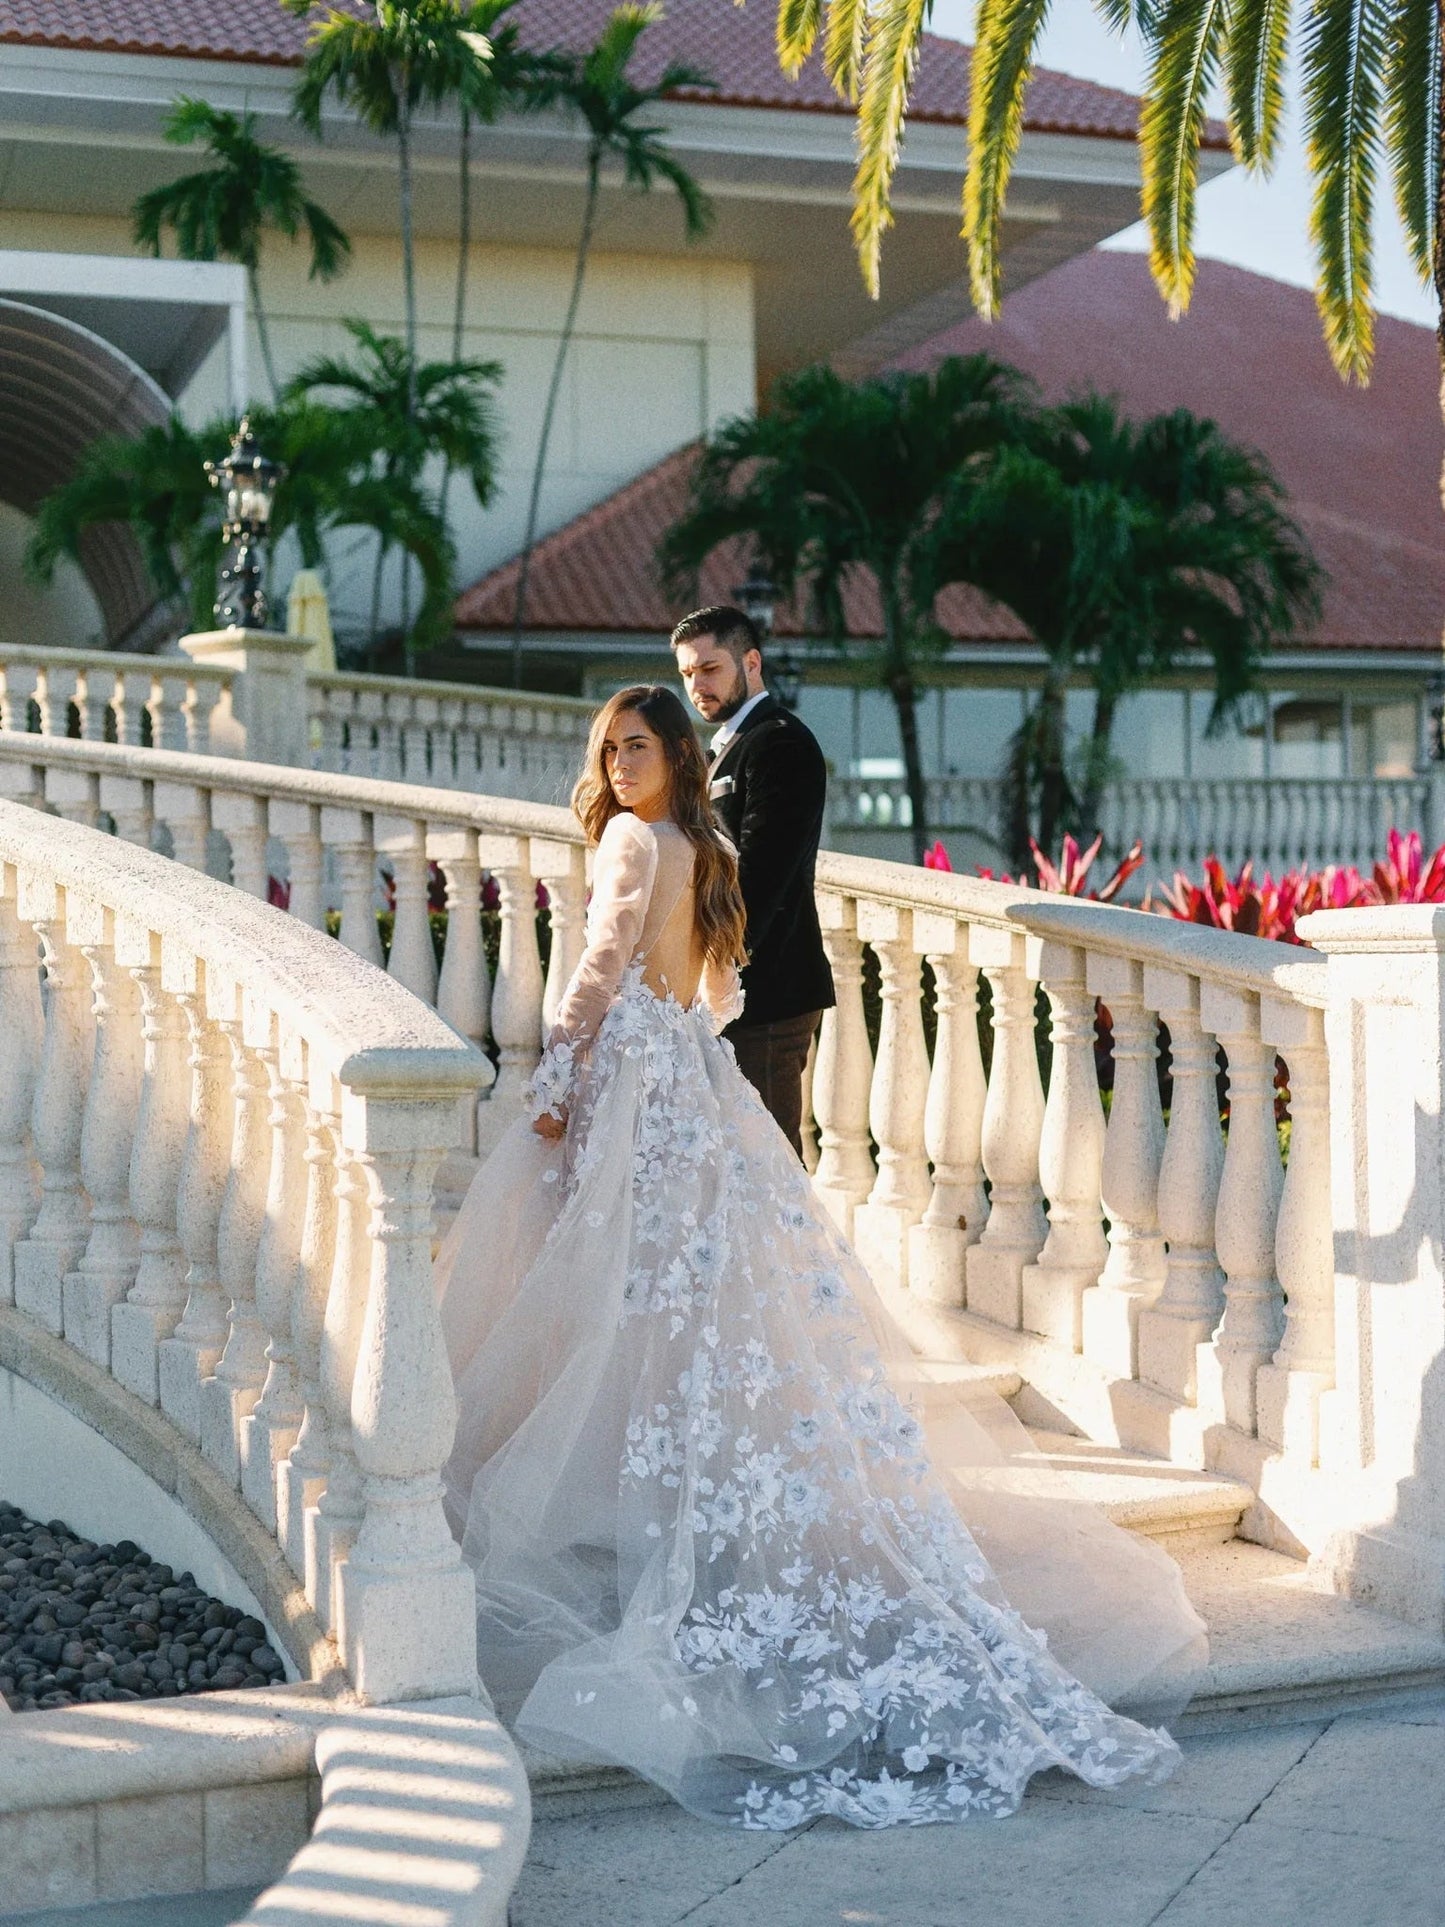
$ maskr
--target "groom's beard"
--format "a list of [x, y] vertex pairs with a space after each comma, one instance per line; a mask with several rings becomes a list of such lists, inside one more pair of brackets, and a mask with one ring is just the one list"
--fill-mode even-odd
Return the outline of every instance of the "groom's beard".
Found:
[[749, 699], [746, 677], [740, 668], [735, 686], [724, 703], [719, 705], [709, 720], [712, 725], [724, 724], [733, 718]]

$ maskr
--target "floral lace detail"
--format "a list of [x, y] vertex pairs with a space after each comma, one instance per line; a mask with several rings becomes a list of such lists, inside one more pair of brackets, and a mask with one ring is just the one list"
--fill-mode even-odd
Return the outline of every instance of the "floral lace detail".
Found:
[[[1097, 1786], [1168, 1775], [1178, 1758], [1170, 1738], [1115, 1714], [1060, 1666], [1045, 1643], [1008, 1605], [925, 1455], [919, 1417], [889, 1385], [849, 1286], [858, 1262], [816, 1203], [806, 1176], [779, 1135], [759, 1131], [760, 1100], [741, 1081], [701, 1008], [651, 994], [634, 964], [581, 1064], [553, 1045], [533, 1085], [538, 1099], [574, 1101], [566, 1193], [580, 1203], [607, 1139], [600, 1120], [625, 1077], [632, 1081], [631, 1236], [616, 1330], [637, 1355], [640, 1396], [626, 1421], [616, 1488], [625, 1519], [694, 1576], [668, 1640], [680, 1685], [658, 1701], [656, 1719], [707, 1722], [711, 1691], [730, 1706], [740, 1677], [767, 1738], [768, 1758], [712, 1762], [709, 1772], [730, 1789], [706, 1809], [744, 1829], [788, 1829], [824, 1813], [866, 1827], [1012, 1812], [1032, 1774], [1062, 1764]], [[577, 1719], [585, 1721], [597, 1690], [577, 1687]], [[719, 1082], [728, 1102], [707, 1101]]]
[[560, 1122], [571, 1098], [576, 1079], [577, 1053], [573, 1042], [565, 1037], [556, 1037], [548, 1044], [526, 1089], [526, 1098], [529, 1116], [534, 1120], [548, 1114]]

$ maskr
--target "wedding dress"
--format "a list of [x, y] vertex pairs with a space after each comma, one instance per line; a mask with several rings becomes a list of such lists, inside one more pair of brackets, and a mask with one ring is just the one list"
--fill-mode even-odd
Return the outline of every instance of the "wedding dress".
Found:
[[1203, 1659], [1202, 1628], [1168, 1556], [1029, 1476], [1023, 1430], [1008, 1409], [943, 1389], [932, 1412], [865, 1271], [815, 1199], [807, 1176], [716, 1033], [739, 1012], [736, 972], [699, 969], [692, 923], [691, 846], [677, 827], [618, 815], [599, 844], [586, 948], [534, 1083], [534, 1111], [568, 1109], [566, 1142], [548, 1145], [521, 1119], [478, 1175], [438, 1258], [437, 1278], [461, 1410], [446, 1481], [448, 1510], [478, 1584], [479, 1669], [500, 1713], [526, 1741], [554, 1757], [618, 1763], [655, 1782], [693, 1813], [747, 1828], [788, 1829], [823, 1813], [866, 1827], [1012, 1812], [1032, 1774], [1062, 1766], [1099, 1788], [1168, 1774], [1178, 1757], [1171, 1738], [1105, 1705], [1124, 1697], [1148, 1718], [1182, 1702]]

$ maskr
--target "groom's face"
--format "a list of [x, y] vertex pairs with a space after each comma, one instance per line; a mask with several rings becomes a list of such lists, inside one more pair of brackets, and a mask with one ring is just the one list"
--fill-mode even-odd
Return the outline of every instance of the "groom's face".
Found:
[[746, 667], [750, 657], [757, 662], [760, 675], [761, 660], [756, 651], [751, 651], [740, 661], [708, 635], [678, 645], [675, 652], [678, 671], [693, 707], [710, 724], [722, 724], [737, 713], [752, 693]]

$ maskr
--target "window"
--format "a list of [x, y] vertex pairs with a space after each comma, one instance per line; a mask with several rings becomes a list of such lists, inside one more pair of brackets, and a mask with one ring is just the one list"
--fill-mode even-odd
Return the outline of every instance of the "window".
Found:
[[1392, 778], [1411, 775], [1419, 756], [1419, 716], [1416, 701], [1357, 701], [1351, 704], [1349, 758], [1351, 775], [1359, 777]]

